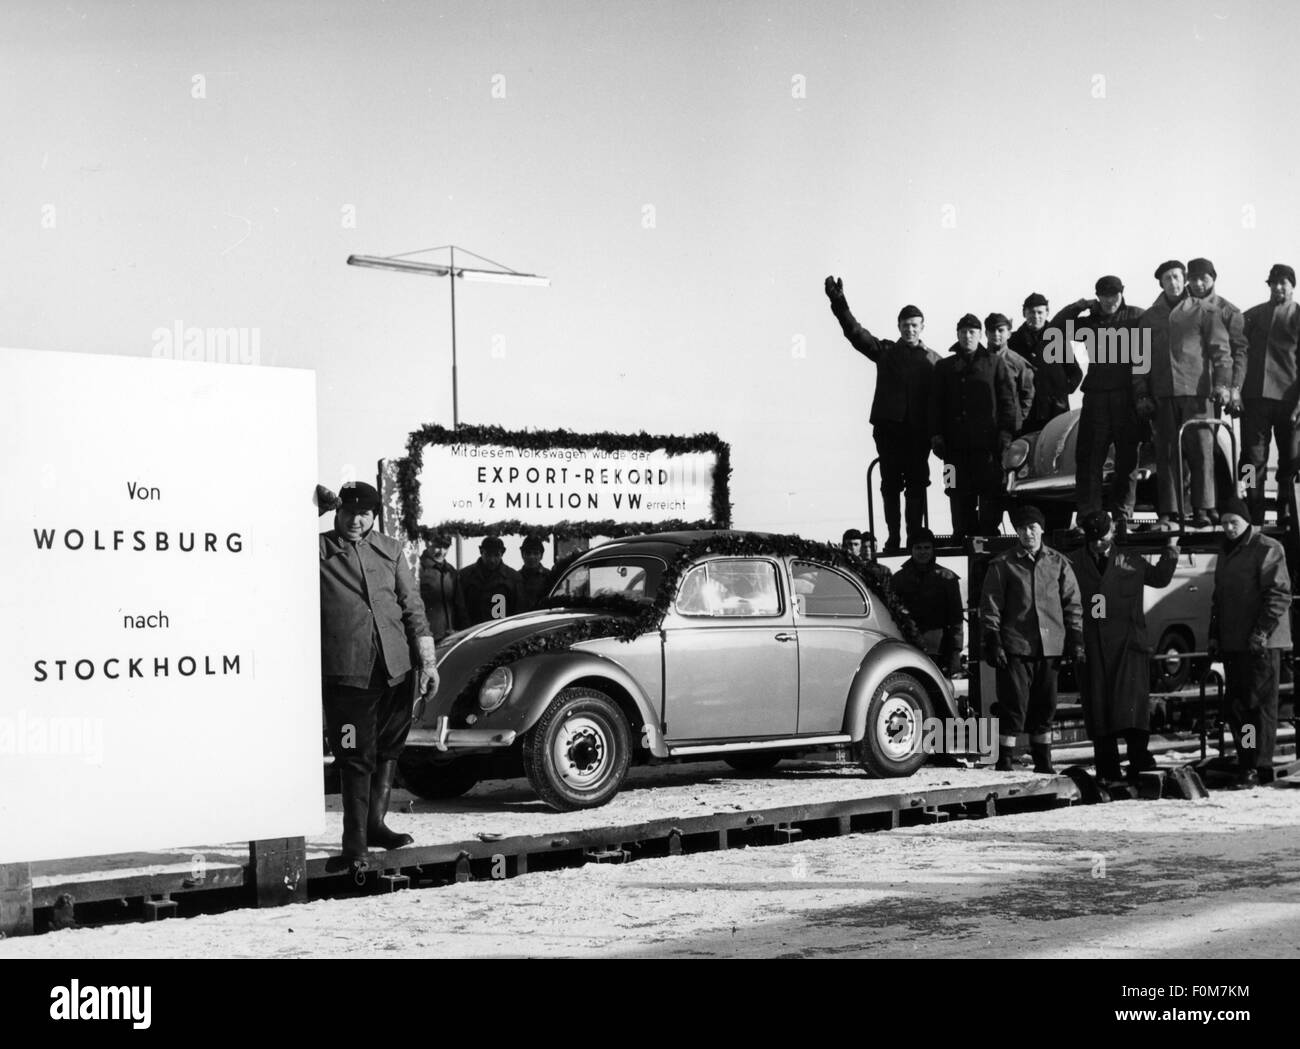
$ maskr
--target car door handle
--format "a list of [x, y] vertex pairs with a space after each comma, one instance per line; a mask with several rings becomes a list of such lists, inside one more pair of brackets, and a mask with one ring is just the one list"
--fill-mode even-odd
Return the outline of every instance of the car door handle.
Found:
[[776, 641], [785, 642], [795, 641], [796, 639], [795, 635], [787, 633], [780, 633], [774, 636]]
[[1189, 585], [1187, 588], [1188, 592], [1196, 592], [1199, 588], [1195, 585]]

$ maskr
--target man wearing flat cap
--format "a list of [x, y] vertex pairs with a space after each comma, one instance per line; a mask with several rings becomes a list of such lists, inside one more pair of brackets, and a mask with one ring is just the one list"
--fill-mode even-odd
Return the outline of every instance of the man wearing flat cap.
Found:
[[[1081, 298], [1061, 309], [1052, 320], [1052, 327], [1063, 331], [1070, 322], [1076, 335], [1089, 330], [1094, 354], [1082, 383], [1083, 403], [1076, 434], [1076, 495], [1078, 520], [1103, 507], [1110, 513], [1120, 534], [1125, 533], [1135, 505], [1139, 448], [1146, 426], [1138, 421], [1134, 385], [1134, 362], [1142, 310], [1124, 303], [1124, 285], [1118, 276], [1104, 275], [1095, 282], [1095, 298]], [[1114, 470], [1109, 490], [1103, 491], [1103, 472], [1110, 446], [1114, 445]]]
[[523, 539], [520, 546], [520, 554], [523, 564], [519, 571], [520, 585], [520, 612], [535, 610], [548, 593], [552, 580], [551, 572], [543, 566], [544, 544], [538, 536], [529, 534]]
[[1065, 556], [1043, 544], [1044, 516], [1035, 506], [1020, 508], [1013, 517], [1019, 542], [1016, 547], [992, 558], [983, 582], [980, 607], [983, 659], [996, 669], [996, 702], [991, 710], [998, 719], [999, 757], [995, 767], [1000, 771], [1011, 771], [1020, 732], [1028, 734], [1035, 772], [1052, 773], [1052, 725], [1055, 714], [1058, 664], [1063, 654], [1073, 657], [1077, 666], [1085, 660], [1080, 597], [1073, 569]]
[[1222, 658], [1225, 674], [1226, 715], [1235, 740], [1238, 763], [1237, 787], [1246, 788], [1273, 781], [1273, 762], [1277, 730], [1281, 652], [1291, 649], [1291, 579], [1282, 545], [1251, 525], [1246, 503], [1233, 496], [1221, 502], [1220, 512], [1225, 544], [1216, 562], [1209, 634], [1210, 658]]
[[421, 695], [436, 691], [438, 681], [434, 645], [418, 590], [399, 542], [373, 529], [380, 502], [378, 492], [366, 483], [350, 482], [342, 485], [332, 530], [319, 535], [323, 704], [330, 745], [340, 774], [343, 818], [342, 859], [347, 863], [364, 864], [368, 847], [395, 848], [412, 843], [412, 836], [390, 830], [385, 822], [397, 759], [403, 748], [412, 721], [411, 648], [419, 650]]
[[1144, 610], [1144, 587], [1163, 588], [1171, 582], [1178, 562], [1177, 536], [1171, 532], [1159, 561], [1153, 565], [1143, 556], [1117, 547], [1115, 523], [1104, 510], [1095, 510], [1080, 518], [1086, 544], [1069, 558], [1080, 589], [1086, 659], [1078, 673], [1085, 727], [1094, 745], [1098, 778], [1107, 782], [1121, 780], [1119, 740], [1126, 740], [1130, 780], [1156, 765], [1149, 752], [1150, 720], [1150, 658], [1153, 648], [1147, 634]]
[[893, 589], [910, 614], [921, 636], [921, 647], [950, 678], [959, 672], [963, 638], [964, 613], [958, 576], [935, 562], [935, 535], [927, 528], [921, 528], [908, 536], [910, 557], [893, 576]]
[[991, 313], [985, 318], [984, 325], [989, 351], [1002, 360], [1007, 367], [1015, 389], [1017, 409], [1016, 413], [1015, 434], [1020, 432], [1030, 416], [1035, 399], [1035, 378], [1033, 369], [1023, 356], [1010, 348], [1011, 324], [1009, 318], [999, 313]]
[[969, 312], [959, 320], [952, 354], [936, 364], [933, 396], [930, 402], [930, 426], [934, 451], [945, 461], [945, 485], [951, 504], [954, 538], [960, 543], [971, 535], [998, 535], [1002, 511], [1001, 455], [1011, 440], [1016, 426], [1017, 405], [1013, 382], [1005, 363], [980, 343], [981, 321]]
[[1229, 400], [1226, 406], [1232, 414], [1240, 414], [1242, 407], [1241, 390], [1247, 362], [1247, 343], [1244, 332], [1244, 316], [1241, 310], [1215, 290], [1217, 272], [1211, 260], [1204, 258], [1194, 258], [1188, 261], [1188, 276], [1187, 285], [1189, 294], [1218, 310], [1228, 335], [1232, 364], [1232, 371], [1229, 387]]
[[[1157, 266], [1155, 275], [1163, 291], [1141, 317], [1140, 326], [1150, 331], [1150, 371], [1135, 376], [1139, 415], [1153, 416], [1158, 480], [1157, 529], [1175, 530], [1182, 478], [1176, 476], [1179, 435], [1182, 425], [1191, 420], [1211, 418], [1211, 402], [1225, 408], [1231, 401], [1232, 358], [1228, 332], [1221, 313], [1211, 302], [1188, 295], [1185, 266], [1175, 259]], [[1192, 526], [1202, 529], [1217, 521], [1213, 432], [1209, 427], [1199, 426], [1187, 430], [1182, 442], [1191, 475]]]
[[461, 571], [460, 580], [468, 615], [469, 624], [473, 625], [493, 619], [501, 619], [517, 613], [521, 606], [520, 578], [517, 571], [503, 563], [505, 544], [498, 536], [489, 535], [480, 542], [480, 557], [476, 563]]
[[1294, 302], [1295, 272], [1290, 265], [1275, 263], [1268, 273], [1269, 300], [1247, 310], [1243, 318], [1247, 349], [1244, 381], [1240, 387], [1244, 410], [1242, 433], [1247, 503], [1253, 525], [1263, 526], [1265, 511], [1265, 482], [1271, 440], [1277, 440], [1277, 464], [1278, 525], [1284, 525], [1293, 511], [1293, 481], [1300, 458], [1300, 307]]
[[469, 625], [463, 593], [460, 588], [458, 570], [447, 561], [446, 556], [452, 544], [452, 536], [445, 534], [434, 535], [419, 559], [419, 579], [421, 595], [431, 631], [436, 641]]
[[1048, 321], [1048, 299], [1036, 291], [1025, 299], [1022, 308], [1024, 323], [1010, 336], [1010, 345], [1031, 367], [1034, 379], [1034, 397], [1030, 411], [1021, 428], [1022, 433], [1037, 433], [1048, 421], [1069, 410], [1069, 397], [1078, 387], [1083, 375], [1069, 341], [1063, 338], [1050, 338], [1056, 321]]
[[824, 287], [833, 312], [851, 346], [878, 366], [870, 419], [881, 468], [881, 490], [888, 533], [883, 553], [890, 554], [901, 551], [901, 523], [899, 497], [905, 491], [905, 523], [909, 533], [923, 525], [926, 514], [926, 490], [930, 483], [929, 466], [930, 441], [928, 408], [938, 355], [923, 343], [924, 318], [921, 310], [911, 304], [903, 307], [897, 318], [899, 341], [878, 339], [855, 320], [845, 299], [842, 279], [827, 276]]

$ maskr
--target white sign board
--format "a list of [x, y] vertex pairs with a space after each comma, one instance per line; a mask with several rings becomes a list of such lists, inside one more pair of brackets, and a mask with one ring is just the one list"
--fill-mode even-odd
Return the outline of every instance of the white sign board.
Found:
[[552, 527], [562, 522], [587, 521], [652, 524], [660, 522], [713, 519], [713, 483], [718, 455], [713, 451], [671, 454], [661, 449], [526, 448], [488, 444], [429, 444], [422, 449], [422, 467], [418, 477], [421, 507], [420, 524], [435, 528], [445, 521], [525, 521], [529, 526]]
[[312, 372], [123, 357], [0, 349], [0, 541], [5, 551], [0, 608], [0, 863], [309, 834], [323, 828], [317, 532], [315, 378]]

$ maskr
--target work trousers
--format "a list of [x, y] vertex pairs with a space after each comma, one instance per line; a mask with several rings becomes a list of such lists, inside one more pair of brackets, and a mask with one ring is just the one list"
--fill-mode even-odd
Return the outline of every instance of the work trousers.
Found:
[[[1178, 436], [1181, 425], [1191, 419], [1211, 418], [1210, 402], [1202, 397], [1159, 397], [1155, 422], [1156, 463], [1158, 478], [1158, 513], [1163, 516], [1177, 515], [1179, 503], [1179, 487], [1184, 485], [1184, 478], [1178, 475]], [[1208, 427], [1197, 427], [1186, 432], [1183, 437], [1183, 457], [1191, 476], [1191, 510], [1207, 510], [1215, 508], [1214, 432]]]
[[[401, 753], [411, 726], [412, 697], [410, 679], [408, 674], [398, 685], [358, 688], [325, 683], [323, 701], [329, 743], [340, 773], [349, 770], [367, 778], [372, 774], [378, 761], [396, 760]], [[372, 678], [371, 686], [378, 683]]]
[[1224, 653], [1226, 715], [1236, 743], [1238, 763], [1241, 768], [1272, 768], [1277, 731], [1279, 698], [1280, 649], [1268, 649], [1261, 652]]
[[1290, 422], [1292, 408], [1284, 400], [1262, 399], [1245, 400], [1242, 427], [1242, 464], [1253, 468], [1246, 476], [1247, 486], [1246, 500], [1254, 525], [1263, 526], [1265, 511], [1265, 481], [1271, 439], [1275, 440], [1278, 448], [1278, 463], [1276, 473], [1279, 521], [1290, 511], [1293, 500], [1292, 485], [1297, 462], [1300, 458], [1300, 430]]
[[950, 457], [945, 466], [946, 491], [950, 500], [954, 536], [960, 539], [970, 535], [995, 535], [999, 533], [1003, 509], [1000, 466], [1000, 456], [994, 451], [971, 450], [963, 452], [948, 451]]
[[906, 490], [906, 527], [909, 536], [924, 526], [926, 511], [926, 490], [930, 483], [929, 459], [930, 447], [928, 435], [898, 424], [882, 424], [874, 427], [873, 434], [880, 461], [882, 502], [889, 536], [899, 538], [900, 526], [899, 495]]
[[[1085, 392], [1076, 435], [1076, 477], [1077, 509], [1080, 520], [1087, 513], [1102, 509], [1131, 518], [1136, 498], [1136, 475], [1141, 426], [1137, 418], [1132, 388]], [[1103, 470], [1112, 442], [1115, 448], [1113, 477], [1109, 490], [1103, 493]]]
[[1023, 732], [1029, 736], [1031, 744], [1050, 743], [1057, 701], [1057, 676], [1059, 657], [1033, 657], [1008, 654], [1006, 669], [996, 670], [996, 701], [992, 711], [998, 719], [998, 736], [1012, 741], [1009, 745], [1014, 746], [1014, 737]]

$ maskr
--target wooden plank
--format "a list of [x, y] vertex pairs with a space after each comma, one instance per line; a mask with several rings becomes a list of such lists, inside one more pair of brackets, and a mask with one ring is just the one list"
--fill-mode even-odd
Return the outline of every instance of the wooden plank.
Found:
[[11, 936], [30, 935], [34, 933], [34, 913], [30, 864], [26, 863], [0, 864], [0, 935], [7, 937]]
[[307, 866], [305, 837], [263, 839], [250, 842], [250, 861], [249, 866], [256, 907], [284, 906], [293, 903], [307, 902]]

